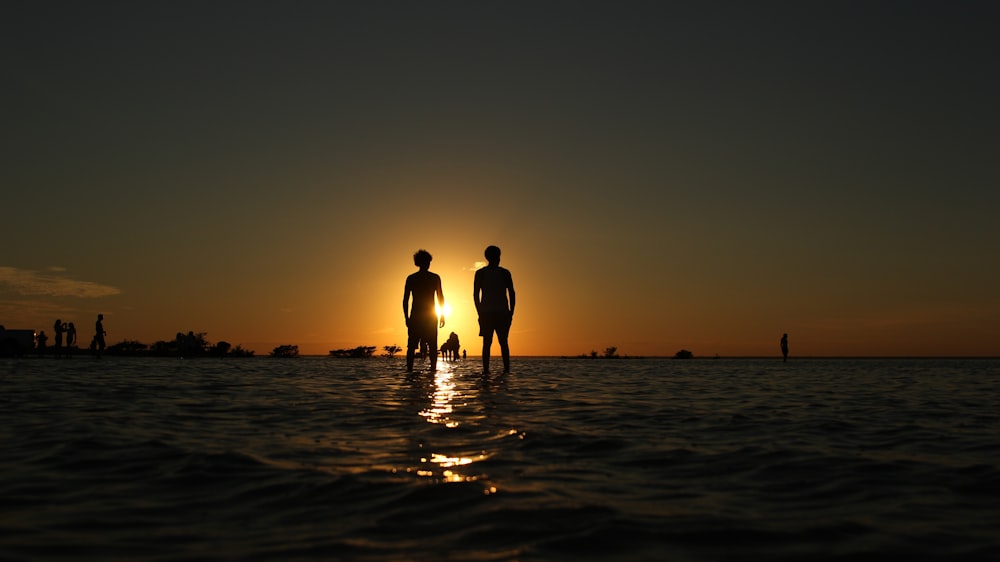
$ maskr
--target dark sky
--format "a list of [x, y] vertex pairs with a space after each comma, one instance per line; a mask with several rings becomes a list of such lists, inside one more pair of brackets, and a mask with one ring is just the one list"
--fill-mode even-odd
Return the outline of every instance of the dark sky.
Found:
[[[118, 321], [119, 335], [149, 340], [199, 326], [234, 340], [342, 347], [401, 337], [398, 295], [415, 247], [428, 245], [455, 300], [455, 324], [472, 335], [467, 279], [486, 244], [501, 244], [534, 301], [519, 325], [532, 353], [574, 353], [616, 344], [626, 353], [670, 353], [683, 346], [705, 353], [769, 353], [784, 330], [817, 354], [909, 354], [996, 354], [1000, 307], [996, 253], [998, 89], [996, 4], [988, 2], [298, 2], [18, 2], [5, 8], [2, 26], [5, 218], [0, 234], [28, 240], [3, 253], [0, 308], [9, 317], [45, 326], [50, 314], [89, 316], [99, 309]], [[46, 282], [98, 283], [120, 293], [85, 299], [23, 290], [25, 277]], [[342, 322], [335, 311], [359, 299], [371, 308]], [[372, 294], [357, 298], [359, 276], [378, 280]]]

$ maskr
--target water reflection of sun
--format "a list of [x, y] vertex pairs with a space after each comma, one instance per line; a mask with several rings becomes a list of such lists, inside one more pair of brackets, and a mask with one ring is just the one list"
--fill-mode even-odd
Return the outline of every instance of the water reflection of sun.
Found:
[[[438, 364], [440, 370], [434, 373], [433, 390], [430, 404], [419, 413], [430, 423], [439, 424], [451, 429], [459, 427], [461, 423], [455, 415], [455, 407], [464, 405], [468, 396], [458, 390], [456, 380], [456, 375], [451, 366], [447, 362]], [[460, 467], [466, 467], [489, 457], [485, 450], [477, 454], [468, 456], [458, 456], [432, 452], [429, 457], [420, 457], [422, 467], [415, 472], [418, 476], [431, 478], [440, 477], [443, 482], [474, 482], [481, 478], [477, 475], [462, 474], [456, 470]], [[496, 487], [488, 486], [483, 490], [487, 494], [496, 493]]]
[[[488, 456], [484, 453], [476, 456], [476, 458], [466, 457], [452, 457], [434, 452], [430, 458], [421, 458], [421, 463], [431, 463], [442, 469], [441, 474], [443, 481], [448, 482], [472, 482], [478, 480], [480, 476], [460, 474], [450, 469], [455, 467], [469, 465], [475, 462], [485, 460]], [[435, 470], [417, 470], [417, 476], [431, 477], [435, 476]], [[489, 488], [487, 492], [495, 491], [495, 488]]]
[[459, 422], [451, 417], [454, 411], [454, 403], [458, 396], [453, 372], [445, 365], [434, 374], [433, 393], [430, 405], [419, 413], [431, 423], [442, 424], [450, 428], [459, 427]]

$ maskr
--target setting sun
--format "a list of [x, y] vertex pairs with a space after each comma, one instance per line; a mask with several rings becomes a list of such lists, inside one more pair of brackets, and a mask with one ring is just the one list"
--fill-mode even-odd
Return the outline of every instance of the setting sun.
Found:
[[447, 319], [451, 313], [451, 307], [446, 301], [443, 306], [435, 303], [435, 312], [438, 318], [443, 318]]

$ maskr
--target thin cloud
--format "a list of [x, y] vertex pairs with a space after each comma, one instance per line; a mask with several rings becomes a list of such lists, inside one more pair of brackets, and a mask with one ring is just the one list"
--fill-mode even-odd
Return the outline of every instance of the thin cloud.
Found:
[[78, 313], [75, 308], [70, 308], [51, 302], [34, 299], [28, 300], [5, 300], [0, 300], [0, 317], [8, 327], [30, 319], [34, 315], [57, 318]]
[[80, 281], [64, 277], [54, 273], [62, 273], [56, 268], [50, 268], [50, 273], [0, 266], [0, 286], [4, 286], [21, 295], [28, 296], [70, 296], [82, 298], [98, 298], [116, 295], [123, 292], [118, 288], [89, 281]]

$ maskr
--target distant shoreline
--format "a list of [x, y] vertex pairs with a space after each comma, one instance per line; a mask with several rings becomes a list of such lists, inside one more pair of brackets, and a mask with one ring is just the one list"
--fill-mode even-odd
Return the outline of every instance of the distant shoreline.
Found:
[[[602, 357], [554, 355], [512, 355], [512, 359], [539, 359], [605, 362], [655, 360], [671, 360], [681, 362], [699, 361], [768, 360], [782, 362], [780, 356], [696, 356], [689, 358], [679, 358], [669, 355], [662, 355]], [[359, 360], [405, 360], [405, 354], [399, 354], [391, 358], [384, 355], [374, 355], [370, 357], [335, 357], [328, 354], [303, 354], [290, 358], [278, 358], [267, 355], [235, 356], [191, 355], [193, 356], [145, 354], [117, 354], [105, 352], [99, 357], [166, 359], [216, 359], [233, 360], [248, 359], [275, 359], [320, 358], [334, 360], [354, 359]], [[947, 360], [1000, 360], [1000, 356], [800, 356], [788, 358], [788, 363], [810, 360]], [[48, 350], [42, 354], [34, 352], [15, 357], [1, 357], [5, 359], [67, 359], [79, 357], [92, 357], [97, 358], [96, 354], [88, 350], [77, 349], [68, 353], [64, 352], [56, 354]], [[481, 360], [481, 355], [468, 355], [466, 359], [452, 360], [438, 359], [448, 363]]]

